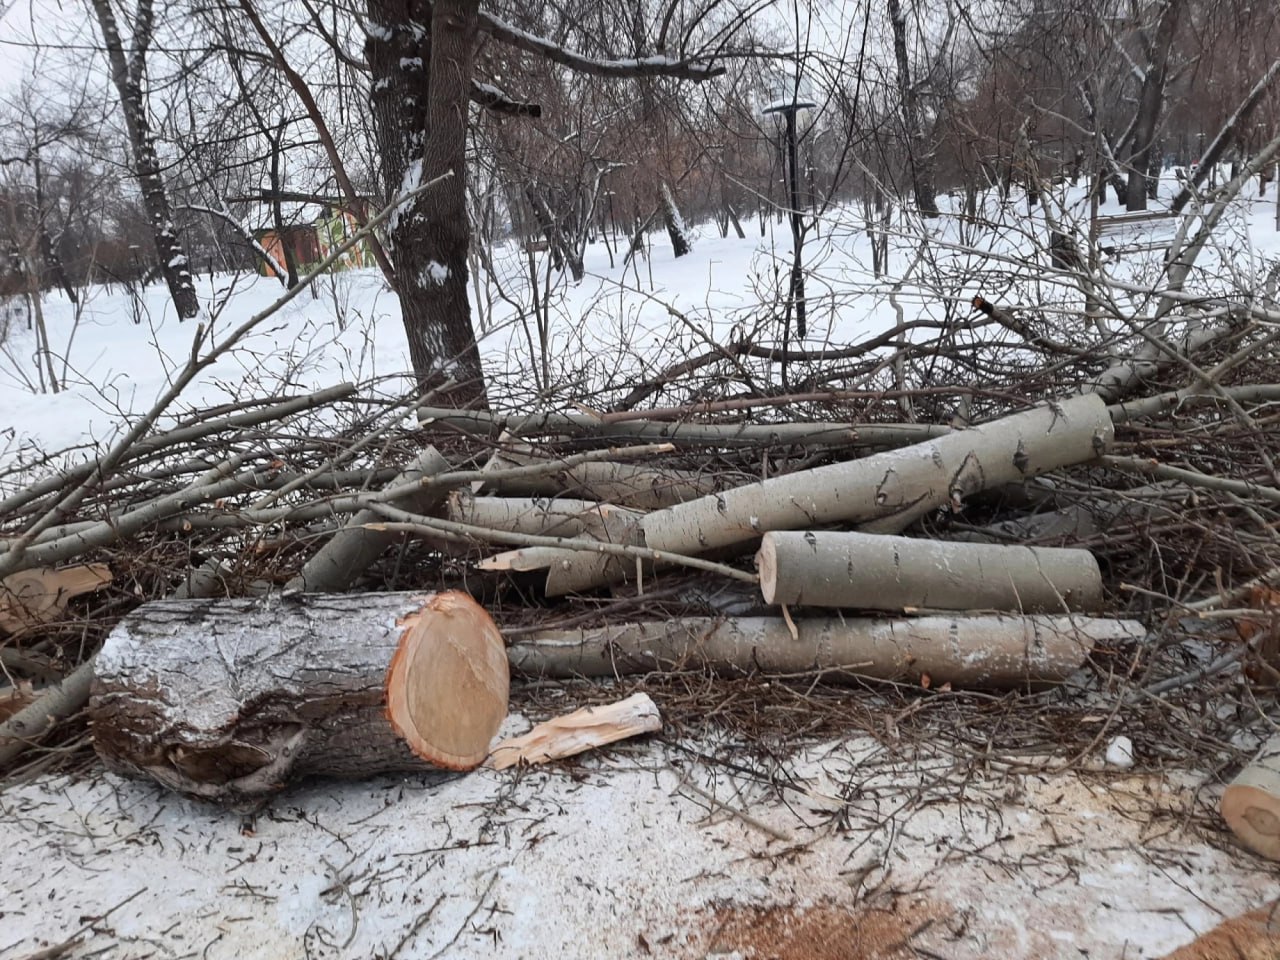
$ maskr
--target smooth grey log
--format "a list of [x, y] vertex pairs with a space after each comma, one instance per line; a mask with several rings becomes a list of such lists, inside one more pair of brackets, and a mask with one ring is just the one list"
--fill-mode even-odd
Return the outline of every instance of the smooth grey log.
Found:
[[507, 649], [513, 674], [528, 677], [614, 676], [672, 669], [712, 669], [727, 675], [822, 672], [830, 680], [869, 678], [918, 682], [927, 675], [932, 686], [1003, 687], [1036, 686], [1063, 681], [1078, 669], [1097, 642], [1139, 641], [1146, 633], [1136, 621], [1067, 616], [1023, 616], [994, 614], [978, 616], [902, 618], [802, 618], [794, 621], [798, 637], [783, 618], [691, 618], [531, 633]]
[[1096, 560], [1088, 550], [949, 542], [858, 533], [819, 531], [765, 533], [756, 558], [763, 598], [769, 603], [880, 610], [926, 609], [957, 610], [996, 610], [1026, 613], [1057, 613], [1101, 610], [1103, 597], [1102, 577]]
[[[369, 529], [364, 525], [380, 523], [383, 518], [372, 510], [362, 510], [354, 515], [329, 541], [307, 561], [297, 575], [286, 584], [284, 592], [324, 593], [345, 590], [393, 543], [402, 537], [399, 533]], [[429, 446], [389, 486], [394, 487], [415, 483], [423, 478], [448, 471], [451, 465], [433, 446]], [[427, 513], [448, 495], [447, 488], [426, 486], [400, 501], [401, 507], [419, 513]]]
[[[806, 528], [821, 524], [850, 523], [874, 533], [897, 533], [931, 510], [958, 502], [982, 490], [1023, 480], [1066, 465], [1092, 460], [1107, 450], [1115, 431], [1101, 397], [1086, 395], [1047, 404], [982, 425], [897, 450], [789, 474], [729, 490], [647, 514], [638, 522], [633, 541], [657, 551], [692, 556], [752, 541], [768, 531]], [[617, 562], [601, 563], [598, 555], [566, 550], [544, 557], [558, 575], [546, 588], [551, 595], [592, 588], [630, 576], [635, 566]]]

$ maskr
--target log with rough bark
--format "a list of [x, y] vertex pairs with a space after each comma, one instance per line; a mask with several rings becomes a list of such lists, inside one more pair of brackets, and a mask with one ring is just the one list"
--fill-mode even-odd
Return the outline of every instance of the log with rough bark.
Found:
[[465, 594], [300, 595], [293, 598], [157, 601], [138, 608], [115, 628], [98, 657], [89, 714], [98, 753], [112, 770], [150, 777], [179, 792], [239, 807], [253, 806], [298, 778], [315, 775], [354, 778], [385, 772], [436, 769], [467, 770], [482, 762], [507, 709], [508, 669], [502, 637], [486, 612]]
[[[1106, 451], [1115, 433], [1104, 402], [1093, 394], [1050, 403], [982, 425], [894, 451], [793, 473], [729, 490], [647, 514], [635, 526], [629, 541], [657, 551], [689, 557], [750, 542], [764, 533], [838, 522], [858, 524], [869, 533], [897, 533], [930, 511], [951, 503], [956, 505], [980, 491], [1027, 479], [1060, 467], [1091, 460]], [[547, 582], [549, 596], [592, 588], [631, 576], [636, 566], [619, 560], [603, 563], [598, 555], [564, 550], [547, 552], [541, 559], [558, 572], [555, 583]]]
[[529, 677], [615, 676], [675, 668], [706, 668], [735, 677], [760, 672], [779, 673], [824, 672], [828, 680], [868, 678], [953, 685], [991, 688], [1033, 686], [1062, 681], [1079, 668], [1095, 644], [1139, 640], [1146, 631], [1135, 621], [1059, 616], [991, 615], [969, 617], [871, 618], [807, 618], [795, 620], [796, 636], [784, 618], [688, 618], [589, 628], [540, 631], [526, 635], [507, 649], [513, 673]]
[[[328, 543], [308, 560], [299, 573], [286, 584], [285, 592], [326, 593], [346, 589], [401, 535], [369, 528], [382, 518], [370, 509], [356, 514], [332, 537]], [[389, 486], [394, 487], [417, 482], [423, 478], [448, 471], [451, 465], [430, 445]], [[425, 514], [445, 497], [447, 490], [440, 487], [424, 487], [401, 501], [404, 508]]]
[[1274, 860], [1280, 860], [1280, 735], [1276, 735], [1264, 744], [1257, 757], [1240, 772], [1224, 792], [1220, 804], [1222, 816], [1242, 843], [1258, 854]]
[[1102, 606], [1102, 579], [1094, 556], [1086, 550], [942, 542], [860, 533], [779, 531], [765, 534], [756, 558], [763, 598], [769, 603], [884, 610], [927, 608], [953, 610], [989, 609], [1028, 613], [1096, 611]]

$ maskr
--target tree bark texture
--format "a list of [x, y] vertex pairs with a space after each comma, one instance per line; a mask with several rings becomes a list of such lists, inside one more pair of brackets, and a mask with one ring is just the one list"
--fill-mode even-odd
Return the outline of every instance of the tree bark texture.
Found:
[[115, 627], [98, 656], [89, 713], [99, 754], [111, 770], [152, 778], [179, 792], [234, 805], [251, 805], [280, 790], [290, 780], [314, 775], [356, 778], [385, 772], [469, 768], [482, 761], [506, 709], [508, 674], [501, 636], [484, 610], [463, 594], [396, 593], [223, 600], [165, 600], [142, 605]]
[[173, 224], [168, 196], [161, 174], [154, 138], [150, 130], [142, 87], [146, 50], [150, 42], [153, 25], [152, 0], [140, 0], [134, 27], [133, 54], [127, 62], [116, 21], [109, 0], [93, 0], [93, 7], [102, 31], [110, 65], [112, 81], [119, 95], [134, 164], [134, 173], [138, 179], [159, 264], [180, 318], [194, 318], [200, 310], [192, 278], [189, 261]]
[[895, 681], [941, 683], [972, 687], [1014, 687], [1060, 682], [1077, 670], [1097, 642], [1133, 641], [1146, 635], [1142, 625], [1133, 621], [1068, 617], [986, 615], [889, 619], [839, 618], [804, 618], [795, 620], [796, 636], [784, 618], [691, 618], [533, 633], [508, 647], [508, 656], [514, 674], [527, 677], [605, 677], [671, 669], [712, 669], [728, 676], [823, 671], [829, 680], [870, 678]]
[[[949, 504], [958, 507], [966, 498], [982, 490], [1020, 482], [1059, 467], [1091, 460], [1106, 451], [1115, 431], [1104, 401], [1093, 394], [1048, 404], [909, 447], [754, 483], [646, 514], [631, 535], [631, 541], [657, 551], [692, 556], [749, 542], [772, 530], [806, 529], [820, 524], [855, 523], [868, 533], [897, 533], [927, 513]], [[593, 554], [564, 550], [552, 556], [557, 573], [556, 592], [587, 589], [628, 576], [635, 566]]]
[[1125, 195], [1127, 211], [1146, 211], [1148, 197], [1147, 180], [1153, 152], [1156, 148], [1156, 134], [1163, 112], [1169, 58], [1176, 32], [1183, 0], [1163, 0], [1158, 4], [1159, 16], [1154, 38], [1148, 42], [1148, 56], [1139, 95], [1139, 105], [1128, 160], [1128, 180]]
[[1000, 610], [1025, 613], [1057, 613], [1100, 610], [1102, 603], [1102, 580], [1097, 562], [1087, 550], [946, 542], [857, 533], [781, 531], [766, 533], [757, 556], [762, 595], [768, 603], [883, 610], [919, 609], [964, 610]]
[[388, 229], [397, 289], [414, 372], [422, 389], [437, 388], [452, 379], [457, 385], [444, 394], [455, 406], [487, 406], [480, 356], [473, 333], [467, 296], [469, 227], [466, 205], [465, 146], [479, 0], [369, 0], [370, 30], [366, 50], [373, 78], [373, 115], [381, 157], [383, 185], [388, 199], [448, 173], [447, 179], [401, 207], [390, 217]]
[[926, 142], [921, 125], [917, 89], [912, 80], [906, 41], [906, 19], [900, 0], [888, 0], [888, 9], [893, 30], [894, 48], [897, 70], [897, 83], [906, 137], [908, 160], [917, 207], [922, 216], [933, 218], [939, 216], [934, 179], [933, 149]]

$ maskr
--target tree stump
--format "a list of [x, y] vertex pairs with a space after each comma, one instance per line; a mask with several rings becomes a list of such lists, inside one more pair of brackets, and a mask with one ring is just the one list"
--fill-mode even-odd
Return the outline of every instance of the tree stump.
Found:
[[503, 638], [487, 612], [464, 593], [435, 594], [302, 595], [286, 598], [158, 601], [141, 606], [115, 628], [98, 657], [89, 711], [97, 751], [111, 770], [152, 778], [179, 792], [239, 807], [252, 807], [293, 781], [312, 775], [359, 778], [381, 773], [436, 768], [467, 771], [482, 762], [507, 709], [509, 676]]

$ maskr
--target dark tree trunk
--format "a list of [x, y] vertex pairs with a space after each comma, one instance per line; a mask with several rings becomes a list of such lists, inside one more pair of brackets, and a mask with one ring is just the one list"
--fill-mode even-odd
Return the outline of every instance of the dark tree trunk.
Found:
[[1150, 52], [1140, 92], [1138, 112], [1133, 131], [1129, 157], [1128, 181], [1125, 196], [1127, 207], [1130, 212], [1146, 210], [1148, 195], [1147, 179], [1157, 130], [1163, 111], [1168, 63], [1183, 0], [1163, 0], [1155, 37], [1150, 46]]
[[101, 28], [111, 67], [112, 80], [120, 98], [134, 163], [134, 174], [138, 178], [159, 264], [180, 318], [195, 317], [200, 310], [192, 278], [189, 261], [174, 227], [168, 198], [148, 121], [142, 86], [145, 52], [151, 38], [152, 26], [152, 0], [140, 0], [134, 31], [134, 47], [130, 62], [126, 61], [123, 46], [109, 0], [93, 0], [93, 6]]
[[930, 218], [939, 216], [937, 204], [932, 150], [926, 142], [920, 123], [917, 91], [912, 82], [906, 43], [906, 31], [905, 16], [899, 0], [889, 0], [888, 7], [893, 28], [898, 88], [901, 101], [908, 151], [908, 158], [915, 198], [920, 214]]
[[415, 375], [423, 389], [438, 388], [451, 379], [457, 385], [446, 391], [449, 404], [487, 406], [479, 352], [474, 337], [467, 294], [469, 229], [465, 200], [465, 151], [467, 119], [479, 0], [367, 0], [372, 29], [366, 51], [374, 81], [373, 116], [382, 158], [382, 176], [388, 198], [447, 174], [448, 178], [405, 204], [392, 216], [389, 226], [396, 285]]
[[663, 221], [672, 244], [674, 256], [678, 258], [691, 252], [692, 244], [684, 220], [680, 213], [673, 193], [668, 184], [664, 182], [661, 186], [662, 208]]

